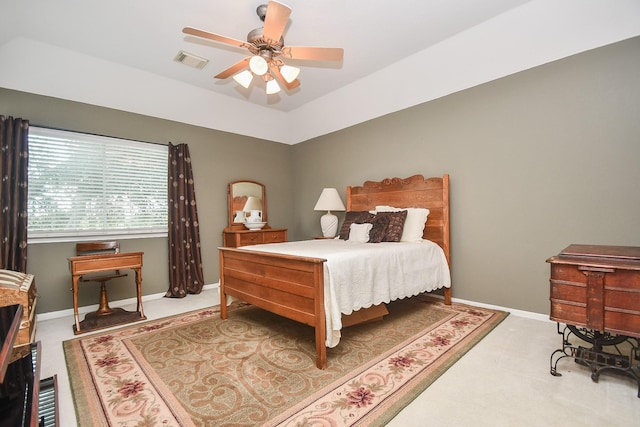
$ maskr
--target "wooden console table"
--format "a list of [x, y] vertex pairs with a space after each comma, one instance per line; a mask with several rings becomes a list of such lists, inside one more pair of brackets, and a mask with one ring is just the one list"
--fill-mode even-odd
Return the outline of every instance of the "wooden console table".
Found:
[[[116, 270], [131, 269], [135, 271], [135, 277], [137, 296], [137, 309], [134, 315], [135, 320], [142, 320], [147, 319], [143, 312], [142, 301], [142, 264], [143, 252], [134, 252], [130, 253], [125, 253], [93, 255], [78, 256], [69, 258], [70, 267], [72, 278], [73, 303], [75, 324], [74, 325], [74, 332], [76, 335], [89, 330], [82, 330], [78, 312], [78, 283], [81, 276], [86, 274], [93, 273]], [[122, 322], [111, 322], [106, 326], [111, 326], [122, 323], [126, 323], [132, 320], [125, 320]]]
[[[563, 346], [551, 355], [551, 373], [557, 376], [557, 362], [564, 357], [574, 357], [576, 362], [591, 368], [593, 381], [597, 381], [601, 370], [615, 370], [627, 374], [637, 380], [639, 386], [638, 397], [640, 397], [640, 247], [585, 245], [573, 244], [547, 260], [551, 267], [550, 284], [551, 320], [558, 322], [558, 333], [563, 335]], [[569, 340], [576, 337], [589, 343], [591, 347], [573, 346]], [[617, 347], [615, 352], [608, 352], [605, 348], [624, 345], [626, 352]], [[560, 323], [567, 324], [561, 332]]]

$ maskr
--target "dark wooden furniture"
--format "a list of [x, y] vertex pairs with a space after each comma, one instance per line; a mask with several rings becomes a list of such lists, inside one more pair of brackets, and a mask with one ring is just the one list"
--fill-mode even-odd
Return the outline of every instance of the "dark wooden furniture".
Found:
[[[143, 252], [134, 252], [130, 253], [115, 253], [92, 255], [77, 256], [69, 258], [70, 267], [72, 278], [72, 284], [74, 315], [75, 322], [74, 327], [74, 333], [78, 334], [98, 329], [145, 319], [142, 304], [142, 276]], [[80, 321], [78, 310], [78, 285], [80, 278], [86, 275], [127, 269], [134, 269], [137, 297], [137, 308], [135, 312], [129, 312], [122, 309], [112, 309], [106, 313], [88, 313], [83, 322]]]
[[[221, 277], [220, 286], [221, 301], [226, 301], [226, 295], [230, 295], [272, 312], [311, 326], [315, 328], [316, 366], [322, 369], [326, 367], [324, 288], [324, 259], [245, 250], [232, 248], [219, 248]], [[363, 186], [347, 187], [347, 210], [357, 211], [374, 209], [378, 205], [425, 208], [431, 210], [422, 237], [433, 241], [442, 247], [448, 261], [450, 262], [449, 205], [449, 175], [425, 179], [421, 174], [404, 179], [394, 178], [378, 182], [366, 181]], [[445, 288], [445, 303], [451, 304], [451, 288]], [[221, 318], [227, 319], [227, 308], [224, 302], [221, 306]]]
[[4, 382], [5, 377], [13, 352], [13, 348], [17, 338], [23, 312], [23, 306], [18, 304], [0, 307], [0, 336], [2, 340], [0, 350], [0, 383]]
[[581, 245], [574, 244], [569, 246], [557, 255], [546, 260], [551, 264], [550, 296], [551, 300], [551, 319], [558, 322], [574, 325], [609, 333], [640, 337], [640, 247]]
[[[559, 323], [558, 330], [563, 336], [563, 347], [552, 354], [551, 371], [552, 375], [559, 375], [556, 368], [558, 360], [564, 357], [574, 357], [577, 362], [589, 366], [592, 370], [592, 379], [596, 382], [601, 371], [612, 369], [626, 373], [638, 380], [640, 398], [640, 369], [639, 365], [640, 323], [640, 247], [588, 245], [573, 244], [547, 260], [551, 267], [550, 282], [551, 319]], [[624, 344], [631, 347], [628, 356], [618, 348], [614, 353], [610, 352], [605, 348]], [[571, 344], [572, 335], [591, 344], [590, 348]], [[560, 323], [566, 324], [567, 328], [561, 332]]]
[[[51, 426], [58, 425], [57, 400], [57, 388], [55, 378], [40, 381], [40, 342], [30, 343], [14, 347], [18, 334], [23, 313], [23, 306], [19, 304], [0, 307], [0, 337], [2, 348], [0, 355], [0, 424], [4, 426]], [[50, 409], [41, 413], [38, 409], [42, 406]]]

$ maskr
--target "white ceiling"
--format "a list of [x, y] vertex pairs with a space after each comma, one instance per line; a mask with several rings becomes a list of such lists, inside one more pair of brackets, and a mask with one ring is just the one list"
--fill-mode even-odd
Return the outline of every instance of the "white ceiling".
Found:
[[[384, 0], [284, 0], [293, 10], [284, 36], [286, 45], [344, 47], [344, 60], [339, 64], [288, 61], [301, 67], [300, 88], [267, 96], [261, 87], [241, 88], [232, 79], [216, 80], [213, 76], [244, 57], [246, 50], [184, 35], [181, 28], [190, 26], [244, 41], [248, 32], [262, 24], [254, 11], [262, 0], [114, 0], [99, 2], [83, 0], [0, 0], [0, 86], [8, 88], [74, 100], [292, 144], [538, 65], [640, 34], [640, 0]], [[180, 49], [210, 60], [203, 70], [191, 68], [172, 60]]]

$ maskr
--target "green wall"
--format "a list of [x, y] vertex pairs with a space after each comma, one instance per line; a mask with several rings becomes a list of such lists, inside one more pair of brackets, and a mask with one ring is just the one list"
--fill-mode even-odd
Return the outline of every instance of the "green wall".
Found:
[[572, 243], [640, 246], [640, 38], [635, 38], [523, 72], [293, 146], [296, 183], [293, 191], [301, 197], [294, 207], [298, 233], [304, 235], [318, 234], [318, 218], [309, 214], [323, 186], [336, 186], [344, 197], [346, 186], [387, 177], [405, 177], [418, 173], [428, 176], [451, 175], [451, 236], [453, 297], [540, 313], [549, 312], [549, 268], [545, 260]]
[[[35, 124], [163, 143], [188, 143], [193, 157], [207, 283], [218, 282], [217, 246], [221, 245], [221, 232], [226, 224], [226, 184], [234, 179], [254, 179], [267, 185], [270, 225], [289, 228], [290, 240], [305, 239], [318, 234], [321, 213], [312, 209], [323, 187], [337, 187], [344, 198], [346, 186], [389, 177], [406, 177], [418, 173], [428, 176], [451, 174], [451, 213], [453, 297], [540, 313], [548, 313], [548, 266], [544, 261], [571, 243], [583, 243], [640, 246], [640, 38], [635, 38], [532, 69], [292, 146], [82, 104], [0, 89], [0, 114], [25, 117]], [[70, 281], [66, 258], [73, 254], [73, 244], [35, 244], [29, 247], [29, 270], [36, 275], [40, 295], [38, 313], [71, 308]], [[144, 250], [144, 294], [154, 294], [167, 290], [166, 239], [121, 241], [123, 250]], [[88, 289], [81, 299], [82, 306], [97, 302], [97, 288], [93, 296]], [[123, 286], [123, 292], [110, 294], [111, 299], [135, 296]]]
[[[205, 283], [218, 283], [219, 277], [217, 247], [222, 246], [222, 230], [227, 224], [227, 185], [229, 181], [244, 179], [255, 180], [266, 184], [270, 224], [274, 227], [285, 227], [292, 222], [293, 215], [291, 192], [292, 175], [290, 170], [291, 154], [290, 146], [257, 139], [100, 107], [4, 89], [0, 88], [0, 114], [26, 118], [34, 125], [59, 128], [158, 143], [187, 143], [192, 157], [201, 236]], [[28, 271], [35, 275], [39, 296], [36, 312], [43, 313], [72, 308], [71, 283], [67, 258], [74, 255], [74, 243], [30, 244], [28, 251]], [[163, 293], [168, 289], [168, 238], [120, 240], [122, 251], [144, 251], [143, 290], [144, 295]], [[108, 287], [110, 301], [135, 297], [132, 275], [126, 279], [119, 279], [125, 285]], [[97, 304], [99, 292], [98, 284], [88, 284], [79, 291], [80, 306]]]

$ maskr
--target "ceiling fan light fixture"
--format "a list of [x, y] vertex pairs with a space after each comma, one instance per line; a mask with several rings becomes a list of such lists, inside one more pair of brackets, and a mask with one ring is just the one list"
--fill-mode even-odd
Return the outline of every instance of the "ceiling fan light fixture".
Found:
[[272, 78], [266, 82], [266, 94], [274, 94], [279, 93], [281, 89], [276, 80]]
[[213, 77], [217, 79], [226, 79], [233, 76], [237, 83], [248, 89], [253, 79], [257, 76], [262, 78], [266, 85], [266, 94], [274, 94], [280, 92], [282, 83], [287, 91], [300, 87], [300, 82], [297, 78], [300, 72], [299, 68], [284, 64], [280, 58], [308, 61], [343, 61], [343, 48], [336, 48], [301, 46], [285, 46], [283, 34], [287, 27], [292, 9], [276, 0], [269, 0], [267, 4], [259, 5], [256, 11], [264, 25], [249, 32], [246, 41], [228, 37], [191, 27], [184, 27], [182, 33], [226, 44], [230, 46], [247, 49], [250, 54]]
[[245, 70], [233, 76], [233, 79], [239, 84], [245, 88], [248, 88], [251, 83], [253, 78], [253, 74], [248, 70]]
[[268, 66], [267, 61], [263, 57], [258, 55], [254, 55], [249, 61], [249, 67], [252, 72], [258, 76], [262, 76], [266, 74], [268, 70]]
[[285, 64], [280, 67], [280, 72], [284, 79], [287, 83], [292, 83], [298, 76], [300, 72], [300, 69], [296, 67], [290, 66]]

